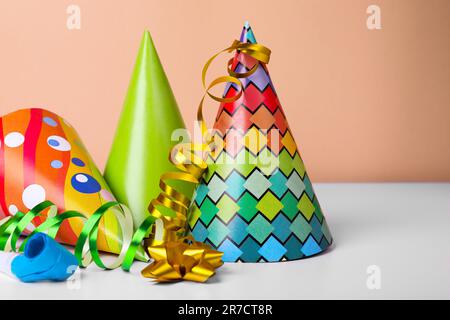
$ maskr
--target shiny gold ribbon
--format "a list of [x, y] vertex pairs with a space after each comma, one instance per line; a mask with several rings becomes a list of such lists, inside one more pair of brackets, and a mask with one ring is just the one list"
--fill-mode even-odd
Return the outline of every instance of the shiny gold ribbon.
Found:
[[171, 282], [183, 280], [202, 282], [206, 281], [215, 274], [215, 270], [223, 264], [221, 260], [223, 253], [210, 248], [212, 247], [200, 242], [196, 242], [191, 236], [174, 241], [170, 241], [163, 244], [149, 247], [148, 252], [154, 260], [151, 264], [141, 271], [143, 277], [152, 278], [157, 282]]
[[[243, 88], [239, 78], [248, 77], [256, 71], [260, 63], [268, 64], [270, 58], [271, 50], [259, 44], [245, 43], [235, 40], [231, 46], [220, 51], [207, 60], [202, 71], [202, 82], [205, 92], [197, 109], [197, 118], [203, 139], [202, 143], [186, 143], [176, 145], [170, 152], [169, 159], [180, 171], [161, 174], [160, 183], [161, 192], [149, 205], [150, 216], [157, 220], [149, 237], [144, 242], [144, 246], [156, 261], [142, 271], [143, 275], [154, 278], [158, 281], [180, 280], [205, 281], [214, 274], [213, 270], [222, 264], [213, 263], [205, 257], [213, 257], [217, 259], [219, 252], [213, 250], [207, 245], [196, 242], [186, 248], [185, 240], [188, 209], [192, 200], [170, 184], [169, 181], [180, 181], [197, 184], [199, 183], [207, 168], [206, 157], [209, 153], [214, 152], [213, 137], [208, 135], [208, 129], [203, 116], [203, 106], [206, 95], [217, 102], [228, 103], [236, 101], [241, 97]], [[256, 59], [256, 63], [249, 71], [242, 73], [235, 73], [231, 69], [233, 59], [228, 61], [228, 76], [221, 76], [211, 81], [209, 85], [206, 85], [206, 76], [211, 63], [221, 54], [226, 52], [230, 53], [236, 50], [246, 54]], [[230, 82], [236, 84], [239, 89], [233, 97], [219, 97], [212, 94], [209, 90], [220, 84]], [[201, 255], [198, 250], [203, 250]], [[200, 152], [201, 156], [196, 155]], [[210, 266], [214, 267], [211, 271]]]

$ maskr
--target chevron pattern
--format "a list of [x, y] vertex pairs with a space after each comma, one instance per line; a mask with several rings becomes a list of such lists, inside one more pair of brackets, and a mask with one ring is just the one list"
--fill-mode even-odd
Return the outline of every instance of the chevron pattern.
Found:
[[[207, 159], [208, 169], [195, 193], [188, 220], [192, 235], [199, 241], [206, 242], [216, 249], [224, 252], [223, 260], [227, 262], [255, 262], [291, 260], [299, 259], [320, 253], [332, 243], [332, 238], [318, 201], [280, 104], [275, 90], [265, 65], [259, 65], [255, 73], [241, 80], [244, 90], [240, 99], [232, 103], [222, 103], [216, 118], [214, 138], [219, 148]], [[232, 66], [234, 72], [247, 72], [257, 63], [254, 59], [242, 53], [237, 53]], [[240, 41], [256, 43], [254, 35], [249, 25], [245, 25]], [[224, 96], [229, 97], [236, 94], [237, 88], [232, 84], [227, 84]]]

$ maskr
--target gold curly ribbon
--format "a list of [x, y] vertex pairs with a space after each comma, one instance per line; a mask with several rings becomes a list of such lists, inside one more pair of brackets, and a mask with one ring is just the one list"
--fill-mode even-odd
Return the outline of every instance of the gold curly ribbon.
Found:
[[172, 241], [159, 245], [149, 247], [148, 252], [154, 260], [151, 264], [141, 271], [142, 275], [147, 278], [153, 278], [157, 282], [171, 282], [185, 280], [197, 282], [204, 282], [214, 275], [217, 268], [223, 265], [222, 258], [223, 253], [212, 249], [207, 245], [201, 242], [197, 242], [191, 237], [186, 237], [176, 241]]
[[[213, 137], [208, 136], [208, 131], [203, 114], [203, 106], [206, 95], [217, 102], [226, 103], [234, 102], [241, 97], [243, 90], [242, 84], [239, 79], [252, 75], [257, 69], [260, 63], [268, 64], [270, 58], [271, 50], [259, 44], [245, 43], [235, 40], [231, 46], [220, 51], [207, 60], [202, 71], [202, 82], [205, 92], [200, 101], [197, 112], [197, 118], [203, 139], [202, 143], [188, 143], [176, 145], [170, 152], [169, 159], [180, 171], [161, 174], [160, 183], [161, 192], [149, 205], [150, 216], [157, 220], [149, 237], [144, 242], [144, 246], [156, 261], [143, 270], [142, 274], [146, 277], [154, 278], [158, 281], [187, 280], [204, 282], [214, 274], [214, 269], [222, 265], [217, 263], [205, 265], [208, 256], [218, 257], [220, 253], [213, 250], [207, 245], [196, 242], [187, 247], [184, 241], [186, 233], [187, 215], [191, 199], [170, 185], [170, 181], [180, 181], [197, 184], [199, 183], [207, 168], [206, 157], [208, 153], [214, 152]], [[242, 73], [235, 73], [231, 69], [233, 59], [228, 61], [228, 76], [220, 76], [206, 85], [206, 76], [211, 63], [221, 54], [226, 52], [230, 53], [235, 50], [244, 53], [256, 59], [257, 63], [249, 71]], [[220, 84], [230, 82], [236, 84], [239, 89], [233, 97], [219, 97], [212, 94], [209, 90]], [[201, 249], [204, 254], [185, 254], [192, 252], [196, 252]], [[198, 151], [203, 156], [197, 156]]]

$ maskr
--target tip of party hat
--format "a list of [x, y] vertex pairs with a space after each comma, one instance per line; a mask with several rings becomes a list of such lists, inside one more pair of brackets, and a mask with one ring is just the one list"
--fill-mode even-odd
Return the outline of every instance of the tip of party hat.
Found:
[[247, 20], [244, 24], [244, 26], [241, 34], [240, 39], [241, 42], [250, 43], [257, 43], [257, 42], [251, 27], [248, 21]]
[[146, 38], [151, 39], [151, 35], [149, 31], [148, 30], [144, 30], [143, 34], [143, 38], [146, 39]]
[[161, 62], [158, 55], [155, 44], [150, 32], [148, 30], [144, 30], [141, 40], [137, 61], [136, 67], [140, 67], [144, 69], [148, 68], [152, 68], [152, 70], [157, 69], [161, 69]]
[[146, 29], [143, 33], [141, 41], [141, 52], [145, 52], [154, 51], [154, 45], [153, 40], [149, 31], [147, 30]]
[[[134, 71], [132, 77], [136, 80], [142, 76], [146, 78], [147, 83], [153, 85], [159, 85], [158, 89], [162, 91], [161, 87], [166, 89], [170, 88], [165, 74], [151, 34], [148, 30], [145, 30], [142, 36], [138, 54], [135, 65]], [[138, 86], [131, 90], [137, 89]]]

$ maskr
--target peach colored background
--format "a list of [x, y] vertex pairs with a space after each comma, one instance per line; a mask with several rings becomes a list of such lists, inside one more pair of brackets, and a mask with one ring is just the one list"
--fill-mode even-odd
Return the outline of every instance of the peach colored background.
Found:
[[[11, 1], [2, 0], [0, 4], [0, 113], [4, 114], [20, 107], [45, 107], [62, 115], [76, 127], [100, 167], [104, 166], [122, 105], [143, 30], [148, 27], [152, 34], [188, 127], [192, 128], [198, 101], [201, 96], [200, 71], [207, 58], [239, 36], [243, 22], [249, 20], [259, 41], [272, 49], [273, 53], [269, 70], [313, 181], [450, 181], [450, 0], [397, 0], [393, 1], [339, 0], [320, 1], [310, 0], [247, 0], [243, 1], [183, 0], [129, 0], [125, 1], [95, 0], [23, 0]], [[366, 7], [371, 4], [380, 5], [382, 14], [382, 30], [369, 31], [366, 27]], [[66, 27], [66, 7], [72, 3], [81, 6], [81, 30], [70, 31]], [[221, 62], [210, 74], [218, 75], [225, 71]], [[209, 119], [216, 113], [216, 105], [210, 103]]]

